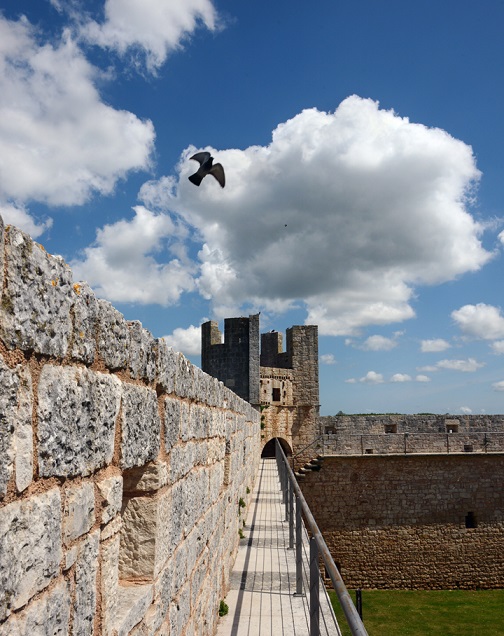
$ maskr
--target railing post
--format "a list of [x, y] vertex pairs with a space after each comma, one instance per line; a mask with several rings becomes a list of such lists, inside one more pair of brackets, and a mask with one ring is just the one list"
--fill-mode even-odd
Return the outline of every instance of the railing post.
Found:
[[289, 510], [290, 492], [292, 489], [289, 478], [288, 477], [286, 469], [285, 471], [285, 489], [284, 493], [285, 513], [285, 522], [289, 521]]
[[289, 549], [293, 549], [294, 545], [294, 492], [293, 486], [294, 485], [290, 484], [289, 495]]
[[319, 636], [319, 611], [320, 607], [319, 594], [319, 583], [320, 579], [319, 562], [319, 551], [315, 537], [310, 537], [310, 605], [309, 609], [310, 613], [310, 636]]
[[302, 551], [302, 504], [299, 496], [296, 496], [296, 589], [295, 596], [304, 596], [303, 589], [303, 581], [302, 560], [303, 556]]

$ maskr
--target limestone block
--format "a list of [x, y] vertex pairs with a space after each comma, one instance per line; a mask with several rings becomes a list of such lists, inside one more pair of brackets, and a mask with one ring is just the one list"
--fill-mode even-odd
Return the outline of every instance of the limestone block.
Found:
[[164, 437], [165, 449], [168, 453], [174, 445], [178, 442], [180, 434], [181, 414], [181, 404], [183, 404], [180, 400], [171, 398], [166, 398], [164, 402], [165, 409], [164, 420]]
[[118, 514], [121, 508], [123, 493], [123, 477], [118, 475], [103, 479], [96, 484], [104, 501], [104, 505], [102, 513], [101, 522], [102, 524], [106, 524]]
[[153, 597], [153, 585], [139, 585], [128, 587], [120, 587], [118, 593], [118, 600], [116, 620], [116, 624], [117, 636], [127, 636], [135, 626], [142, 620], [148, 609]]
[[158, 409], [156, 392], [150, 388], [124, 383], [123, 387], [121, 428], [122, 432], [121, 457], [121, 466], [126, 469], [135, 466], [141, 466], [157, 457], [160, 449], [160, 432], [161, 424]]
[[130, 334], [130, 353], [129, 366], [132, 377], [138, 379], [145, 379], [150, 382], [154, 380], [156, 373], [156, 368], [157, 342], [148, 330], [144, 329], [139, 321], [132, 321], [127, 323]]
[[9, 369], [0, 355], [0, 497], [4, 496], [6, 492], [8, 483], [13, 473], [14, 459], [14, 441], [15, 427], [14, 414], [16, 407], [19, 378], [15, 372]]
[[66, 491], [65, 502], [63, 516], [63, 532], [64, 540], [67, 545], [77, 538], [88, 532], [94, 524], [95, 518], [95, 509], [94, 488], [93, 483], [88, 482], [79, 486], [73, 487]]
[[78, 559], [76, 564], [75, 579], [75, 597], [73, 605], [73, 628], [72, 632], [73, 636], [88, 636], [93, 634], [94, 620], [96, 609], [97, 598], [96, 591], [96, 582], [98, 567], [99, 541], [99, 532], [94, 532], [88, 536], [80, 547]]
[[154, 579], [159, 573], [170, 555], [171, 547], [171, 492], [165, 492], [156, 497], [133, 497], [125, 500], [122, 513], [121, 546], [119, 561], [120, 579]]
[[4, 624], [0, 625], [0, 636], [66, 636], [70, 633], [69, 629], [70, 609], [70, 597], [68, 585], [65, 581], [60, 581], [51, 592], [30, 604], [26, 609], [17, 614], [10, 617]]
[[61, 501], [59, 489], [52, 489], [46, 493], [23, 501], [10, 504], [0, 510], [0, 620], [9, 615], [11, 611], [19, 608], [26, 604], [34, 594], [45, 588], [59, 573], [59, 565], [62, 557], [61, 534]]
[[63, 358], [67, 352], [71, 326], [70, 311], [72, 304], [72, 272], [62, 258], [49, 255], [42, 246], [35, 242], [26, 234], [11, 225], [6, 233], [5, 252], [6, 261], [5, 282], [0, 310], [0, 334], [6, 345], [11, 349], [33, 350], [39, 353]]
[[168, 467], [165, 461], [157, 460], [147, 465], [140, 467], [135, 467], [131, 469], [124, 471], [124, 491], [128, 492], [141, 491], [145, 492], [158, 490], [167, 484], [169, 480]]
[[119, 410], [121, 390], [121, 383], [116, 377], [76, 367], [60, 367], [45, 365], [41, 373], [38, 390], [38, 446], [39, 468], [41, 477], [88, 475], [112, 461], [114, 443], [115, 424]]
[[177, 360], [175, 380], [175, 394], [180, 397], [195, 398], [195, 374], [194, 367], [185, 357], [182, 353], [177, 353]]
[[157, 345], [157, 358], [156, 381], [163, 391], [169, 394], [173, 393], [175, 388], [175, 377], [177, 370], [177, 353], [167, 344], [165, 340], [161, 338], [156, 341]]
[[17, 491], [21, 492], [27, 488], [31, 483], [33, 478], [33, 439], [32, 416], [33, 403], [31, 374], [27, 367], [18, 366], [17, 369], [19, 376], [19, 385], [17, 397], [17, 408], [15, 414], [15, 430], [14, 435], [15, 457], [15, 478]]
[[122, 520], [121, 516], [117, 516], [103, 528], [101, 532], [101, 540], [104, 541], [112, 537], [116, 534], [119, 533], [122, 527]]
[[196, 444], [193, 442], [189, 442], [181, 446], [177, 446], [173, 448], [171, 452], [170, 471], [170, 481], [173, 483], [185, 475], [193, 468], [195, 464]]
[[119, 571], [119, 553], [120, 539], [119, 535], [115, 535], [112, 539], [101, 543], [101, 583], [102, 615], [103, 621], [102, 628], [104, 636], [113, 636], [115, 627], [115, 623], [118, 599]]
[[89, 364], [94, 362], [96, 351], [96, 331], [99, 307], [97, 298], [92, 290], [86, 282], [77, 282], [73, 286], [74, 301], [72, 311], [73, 322], [72, 327], [72, 340], [70, 353], [73, 359]]
[[97, 325], [98, 323], [98, 352], [104, 361], [107, 367], [111, 370], [127, 368], [129, 359], [130, 334], [126, 321], [121, 313], [117, 310], [107, 301], [100, 299], [97, 301], [99, 307]]

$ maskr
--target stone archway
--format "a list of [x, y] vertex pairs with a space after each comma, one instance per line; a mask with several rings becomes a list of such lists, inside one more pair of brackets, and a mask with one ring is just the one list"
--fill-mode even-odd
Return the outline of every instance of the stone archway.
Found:
[[292, 450], [289, 444], [285, 439], [281, 438], [272, 438], [267, 442], [263, 448], [261, 455], [262, 458], [271, 458], [275, 457], [275, 440], [278, 439], [286, 456], [292, 456]]

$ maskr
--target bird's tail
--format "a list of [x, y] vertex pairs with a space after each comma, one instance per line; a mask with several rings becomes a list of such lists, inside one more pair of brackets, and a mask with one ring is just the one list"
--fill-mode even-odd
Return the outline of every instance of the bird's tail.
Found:
[[194, 185], [199, 186], [203, 178], [203, 177], [198, 174], [199, 173], [194, 173], [194, 174], [189, 176], [188, 178]]

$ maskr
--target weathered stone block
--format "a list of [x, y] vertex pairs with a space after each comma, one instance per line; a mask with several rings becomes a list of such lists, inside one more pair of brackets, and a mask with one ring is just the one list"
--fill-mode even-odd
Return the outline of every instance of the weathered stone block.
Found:
[[175, 377], [177, 370], [178, 354], [167, 344], [165, 340], [161, 338], [156, 341], [157, 347], [157, 358], [156, 381], [163, 391], [169, 394], [173, 393], [175, 389]]
[[178, 442], [180, 434], [181, 420], [181, 400], [170, 398], [166, 398], [164, 404], [165, 408], [164, 423], [164, 435], [165, 449], [168, 453], [174, 445]]
[[110, 462], [113, 454], [115, 424], [119, 409], [121, 389], [121, 383], [115, 376], [107, 375], [80, 368], [45, 365], [41, 373], [38, 390], [38, 445], [39, 469], [42, 477], [88, 475]]
[[124, 491], [128, 492], [141, 491], [145, 492], [158, 490], [169, 483], [168, 465], [163, 461], [157, 460], [152, 463], [141, 467], [137, 467], [124, 471]]
[[153, 579], [158, 575], [169, 556], [171, 547], [170, 537], [171, 533], [171, 492], [166, 492], [156, 497], [133, 497], [125, 500], [122, 514], [123, 524], [121, 532], [121, 546], [119, 563], [120, 579]]
[[9, 504], [0, 510], [0, 619], [6, 618], [12, 610], [20, 608], [28, 602], [33, 595], [46, 587], [59, 573], [59, 565], [62, 557], [61, 536], [61, 500], [59, 490], [53, 489], [42, 495], [33, 497], [22, 502]]
[[0, 636], [67, 636], [70, 632], [69, 628], [70, 610], [70, 595], [68, 585], [65, 581], [60, 581], [52, 591], [32, 603], [24, 610], [17, 614], [10, 617], [0, 628]]
[[16, 407], [19, 379], [18, 375], [7, 366], [0, 355], [0, 497], [4, 496], [6, 492], [8, 483], [12, 475], [14, 462], [14, 442], [15, 426], [14, 415]]
[[123, 492], [123, 477], [118, 475], [106, 478], [96, 483], [104, 502], [104, 507], [102, 513], [101, 523], [106, 524], [118, 514], [121, 508]]
[[138, 379], [145, 379], [149, 381], [153, 381], [156, 374], [157, 341], [148, 330], [144, 329], [139, 321], [132, 321], [127, 323], [130, 334], [130, 353], [129, 366], [132, 377]]
[[160, 448], [160, 432], [161, 424], [158, 409], [156, 392], [145, 387], [129, 384], [123, 384], [122, 411], [122, 431], [121, 464], [122, 468], [129, 468], [135, 466], [141, 466], [153, 459], [158, 455]]
[[94, 632], [94, 622], [97, 598], [96, 593], [96, 582], [98, 567], [99, 541], [99, 533], [96, 532], [89, 535], [80, 547], [78, 559], [76, 564], [75, 581], [75, 597], [73, 605], [73, 628], [72, 632], [73, 636], [91, 636]]
[[70, 268], [60, 257], [50, 256], [41, 245], [37, 244], [26, 234], [11, 226], [6, 233], [5, 251], [6, 261], [5, 283], [0, 310], [0, 334], [6, 345], [12, 349], [33, 350], [39, 353], [63, 358], [67, 352], [71, 326], [70, 311], [72, 304], [72, 276]]
[[27, 367], [17, 366], [19, 381], [19, 385], [17, 397], [17, 407], [14, 413], [15, 422], [14, 427], [15, 431], [14, 436], [15, 456], [14, 460], [15, 470], [15, 479], [17, 491], [21, 492], [27, 488], [31, 483], [33, 478], [33, 439], [32, 416], [33, 403], [31, 374]]
[[137, 585], [130, 587], [120, 587], [118, 593], [118, 601], [116, 622], [117, 636], [127, 636], [136, 625], [142, 620], [153, 598], [153, 585]]
[[73, 359], [89, 364], [94, 362], [96, 351], [96, 331], [99, 307], [97, 298], [92, 290], [86, 282], [78, 282], [73, 285], [74, 300], [72, 310], [73, 323], [72, 328], [72, 340], [70, 353]]
[[103, 359], [107, 367], [112, 370], [128, 368], [129, 355], [130, 337], [127, 323], [122, 314], [117, 310], [107, 301], [99, 298], [98, 303], [99, 307], [97, 325], [98, 323], [98, 352]]
[[71, 488], [66, 491], [63, 519], [63, 534], [65, 543], [68, 544], [77, 538], [89, 531], [93, 525], [95, 520], [95, 515], [94, 511], [95, 507], [94, 490], [93, 483], [88, 482], [76, 487]]
[[101, 542], [101, 587], [102, 609], [102, 629], [104, 636], [113, 636], [114, 632], [118, 599], [119, 571], [119, 553], [120, 537], [117, 535], [110, 540]]

